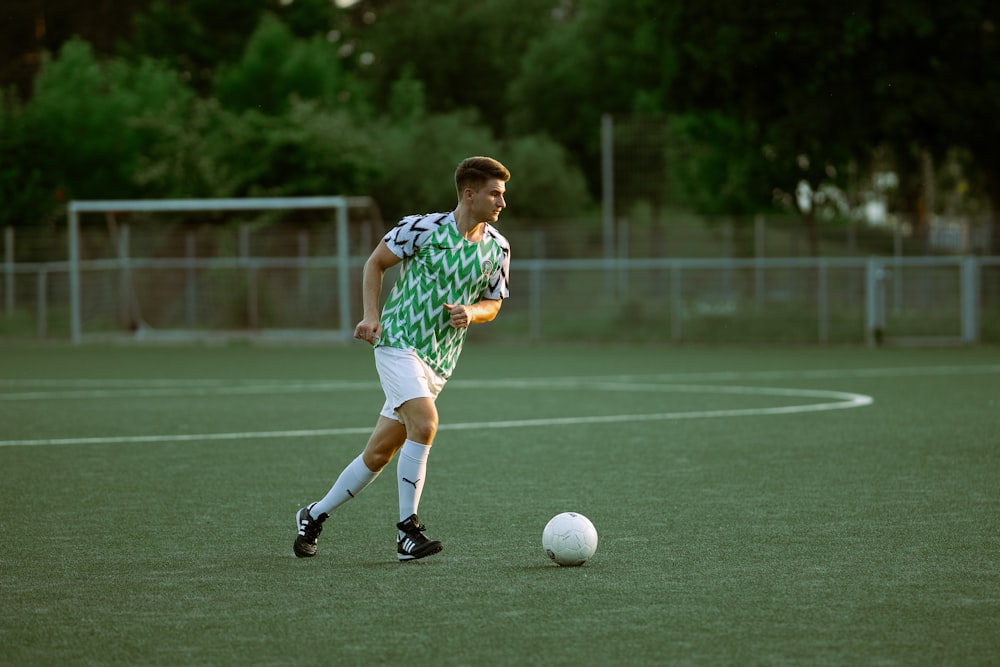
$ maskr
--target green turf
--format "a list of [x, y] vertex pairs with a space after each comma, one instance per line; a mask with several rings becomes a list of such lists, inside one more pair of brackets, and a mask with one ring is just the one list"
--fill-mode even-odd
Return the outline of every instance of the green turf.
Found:
[[[395, 466], [327, 523], [316, 559], [296, 560], [291, 553], [294, 511], [322, 495], [363, 443], [365, 435], [306, 435], [305, 430], [368, 428], [381, 401], [371, 357], [360, 344], [343, 347], [107, 347], [0, 345], [0, 665], [617, 665], [991, 665], [1000, 654], [1000, 348], [934, 350], [789, 347], [509, 347], [472, 343], [439, 403], [443, 427], [434, 446], [420, 515], [446, 551], [425, 561], [398, 564], [394, 556]], [[591, 517], [602, 540], [595, 558], [582, 568], [559, 568], [546, 561], [539, 538], [547, 518], [569, 509]], [[761, 392], [776, 388], [849, 392], [874, 397], [870, 407], [784, 414], [721, 414], [832, 401], [827, 398]], [[566, 418], [565, 424], [448, 429], [457, 424]], [[579, 424], [583, 416], [658, 415], [658, 419]], [[294, 431], [282, 437], [256, 437], [273, 431]]]

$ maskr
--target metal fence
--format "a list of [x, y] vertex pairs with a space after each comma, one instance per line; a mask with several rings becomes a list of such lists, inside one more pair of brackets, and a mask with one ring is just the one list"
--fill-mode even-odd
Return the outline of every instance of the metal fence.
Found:
[[[903, 236], [861, 227], [830, 230], [820, 258], [802, 257], [801, 231], [789, 219], [756, 217], [748, 224], [697, 220], [676, 211], [644, 220], [618, 219], [612, 253], [607, 251], [601, 220], [526, 221], [504, 218], [503, 230], [514, 246], [510, 295], [499, 318], [488, 326], [474, 328], [472, 336], [534, 341], [572, 339], [676, 342], [949, 343], [1000, 342], [1000, 257], [916, 255]], [[48, 338], [78, 341], [97, 338], [179, 339], [241, 336], [349, 340], [360, 314], [361, 266], [385, 227], [369, 198], [327, 198], [192, 201], [72, 202], [67, 226], [54, 226], [47, 235], [24, 236], [15, 247], [12, 229], [6, 229], [0, 275], [0, 338]]]
[[[872, 258], [655, 259], [515, 259], [512, 263], [511, 295], [496, 321], [475, 331], [475, 335], [501, 339], [711, 342], [892, 343], [1000, 343], [1000, 257]], [[360, 276], [365, 256], [353, 255], [345, 262], [338, 256], [119, 258], [80, 260], [80, 310], [82, 340], [125, 336], [152, 340], [238, 336], [347, 340], [360, 316]], [[5, 307], [0, 327], [4, 337], [72, 338], [70, 319], [72, 293], [69, 262], [5, 263], [0, 274]]]

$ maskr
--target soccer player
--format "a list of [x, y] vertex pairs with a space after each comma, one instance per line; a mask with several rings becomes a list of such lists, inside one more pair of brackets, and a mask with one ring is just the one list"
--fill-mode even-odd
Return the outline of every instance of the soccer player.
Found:
[[[427, 538], [418, 517], [418, 508], [425, 481], [428, 457], [439, 423], [435, 399], [454, 370], [470, 325], [493, 321], [508, 294], [509, 242], [493, 227], [505, 205], [505, 185], [511, 174], [501, 163], [489, 157], [470, 157], [459, 163], [454, 176], [459, 201], [453, 212], [406, 216], [384, 236], [365, 263], [363, 274], [363, 318], [357, 325], [353, 336], [374, 346], [375, 364], [386, 398], [373, 431], [362, 453], [347, 465], [324, 498], [297, 511], [297, 534], [293, 547], [296, 557], [313, 557], [317, 552], [317, 540], [329, 515], [368, 486], [398, 452], [397, 475], [400, 520], [397, 527], [397, 556], [400, 561], [419, 559], [442, 551], [442, 542]], [[385, 270], [402, 261], [402, 269], [380, 314], [378, 306]]]

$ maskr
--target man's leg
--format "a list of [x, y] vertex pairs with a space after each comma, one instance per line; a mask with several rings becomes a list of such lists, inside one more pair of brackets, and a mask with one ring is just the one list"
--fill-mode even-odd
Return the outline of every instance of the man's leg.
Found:
[[310, 557], [316, 555], [318, 538], [322, 530], [323, 523], [335, 509], [352, 499], [373, 481], [403, 443], [406, 435], [405, 429], [399, 421], [380, 416], [363, 453], [357, 457], [341, 472], [333, 486], [321, 500], [299, 510], [296, 519], [298, 531], [293, 547], [294, 553], [300, 557]]
[[400, 522], [396, 526], [400, 530], [396, 554], [401, 561], [418, 559], [439, 552], [443, 548], [440, 542], [423, 537], [424, 526], [418, 520], [417, 513], [426, 475], [427, 461], [438, 423], [438, 415], [433, 398], [416, 398], [405, 402], [395, 410], [405, 424], [406, 439], [400, 450], [397, 465]]
[[418, 398], [406, 402], [396, 409], [405, 425], [406, 431], [406, 439], [401, 448], [397, 464], [397, 477], [399, 500], [400, 522], [404, 521], [413, 514], [417, 514], [426, 475], [427, 461], [438, 424], [438, 415], [434, 401], [429, 398]]
[[328, 514], [353, 498], [375, 479], [397, 450], [401, 447], [406, 436], [406, 430], [400, 422], [380, 416], [364, 451], [345, 468], [333, 486], [323, 499], [316, 503], [311, 511], [312, 517], [317, 518], [324, 513]]

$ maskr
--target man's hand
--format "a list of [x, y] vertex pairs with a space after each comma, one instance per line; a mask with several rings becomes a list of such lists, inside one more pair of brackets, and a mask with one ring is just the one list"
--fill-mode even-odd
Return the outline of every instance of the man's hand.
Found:
[[502, 304], [502, 300], [483, 299], [472, 305], [454, 304], [443, 304], [450, 314], [450, 325], [454, 328], [466, 328], [473, 324], [478, 324], [492, 321], [496, 316]]
[[377, 339], [381, 334], [382, 328], [379, 319], [368, 319], [366, 318], [357, 324], [354, 334], [354, 338], [365, 341], [374, 346]]
[[454, 328], [467, 328], [472, 322], [472, 315], [468, 306], [458, 304], [444, 304], [444, 306], [450, 313], [450, 325]]

